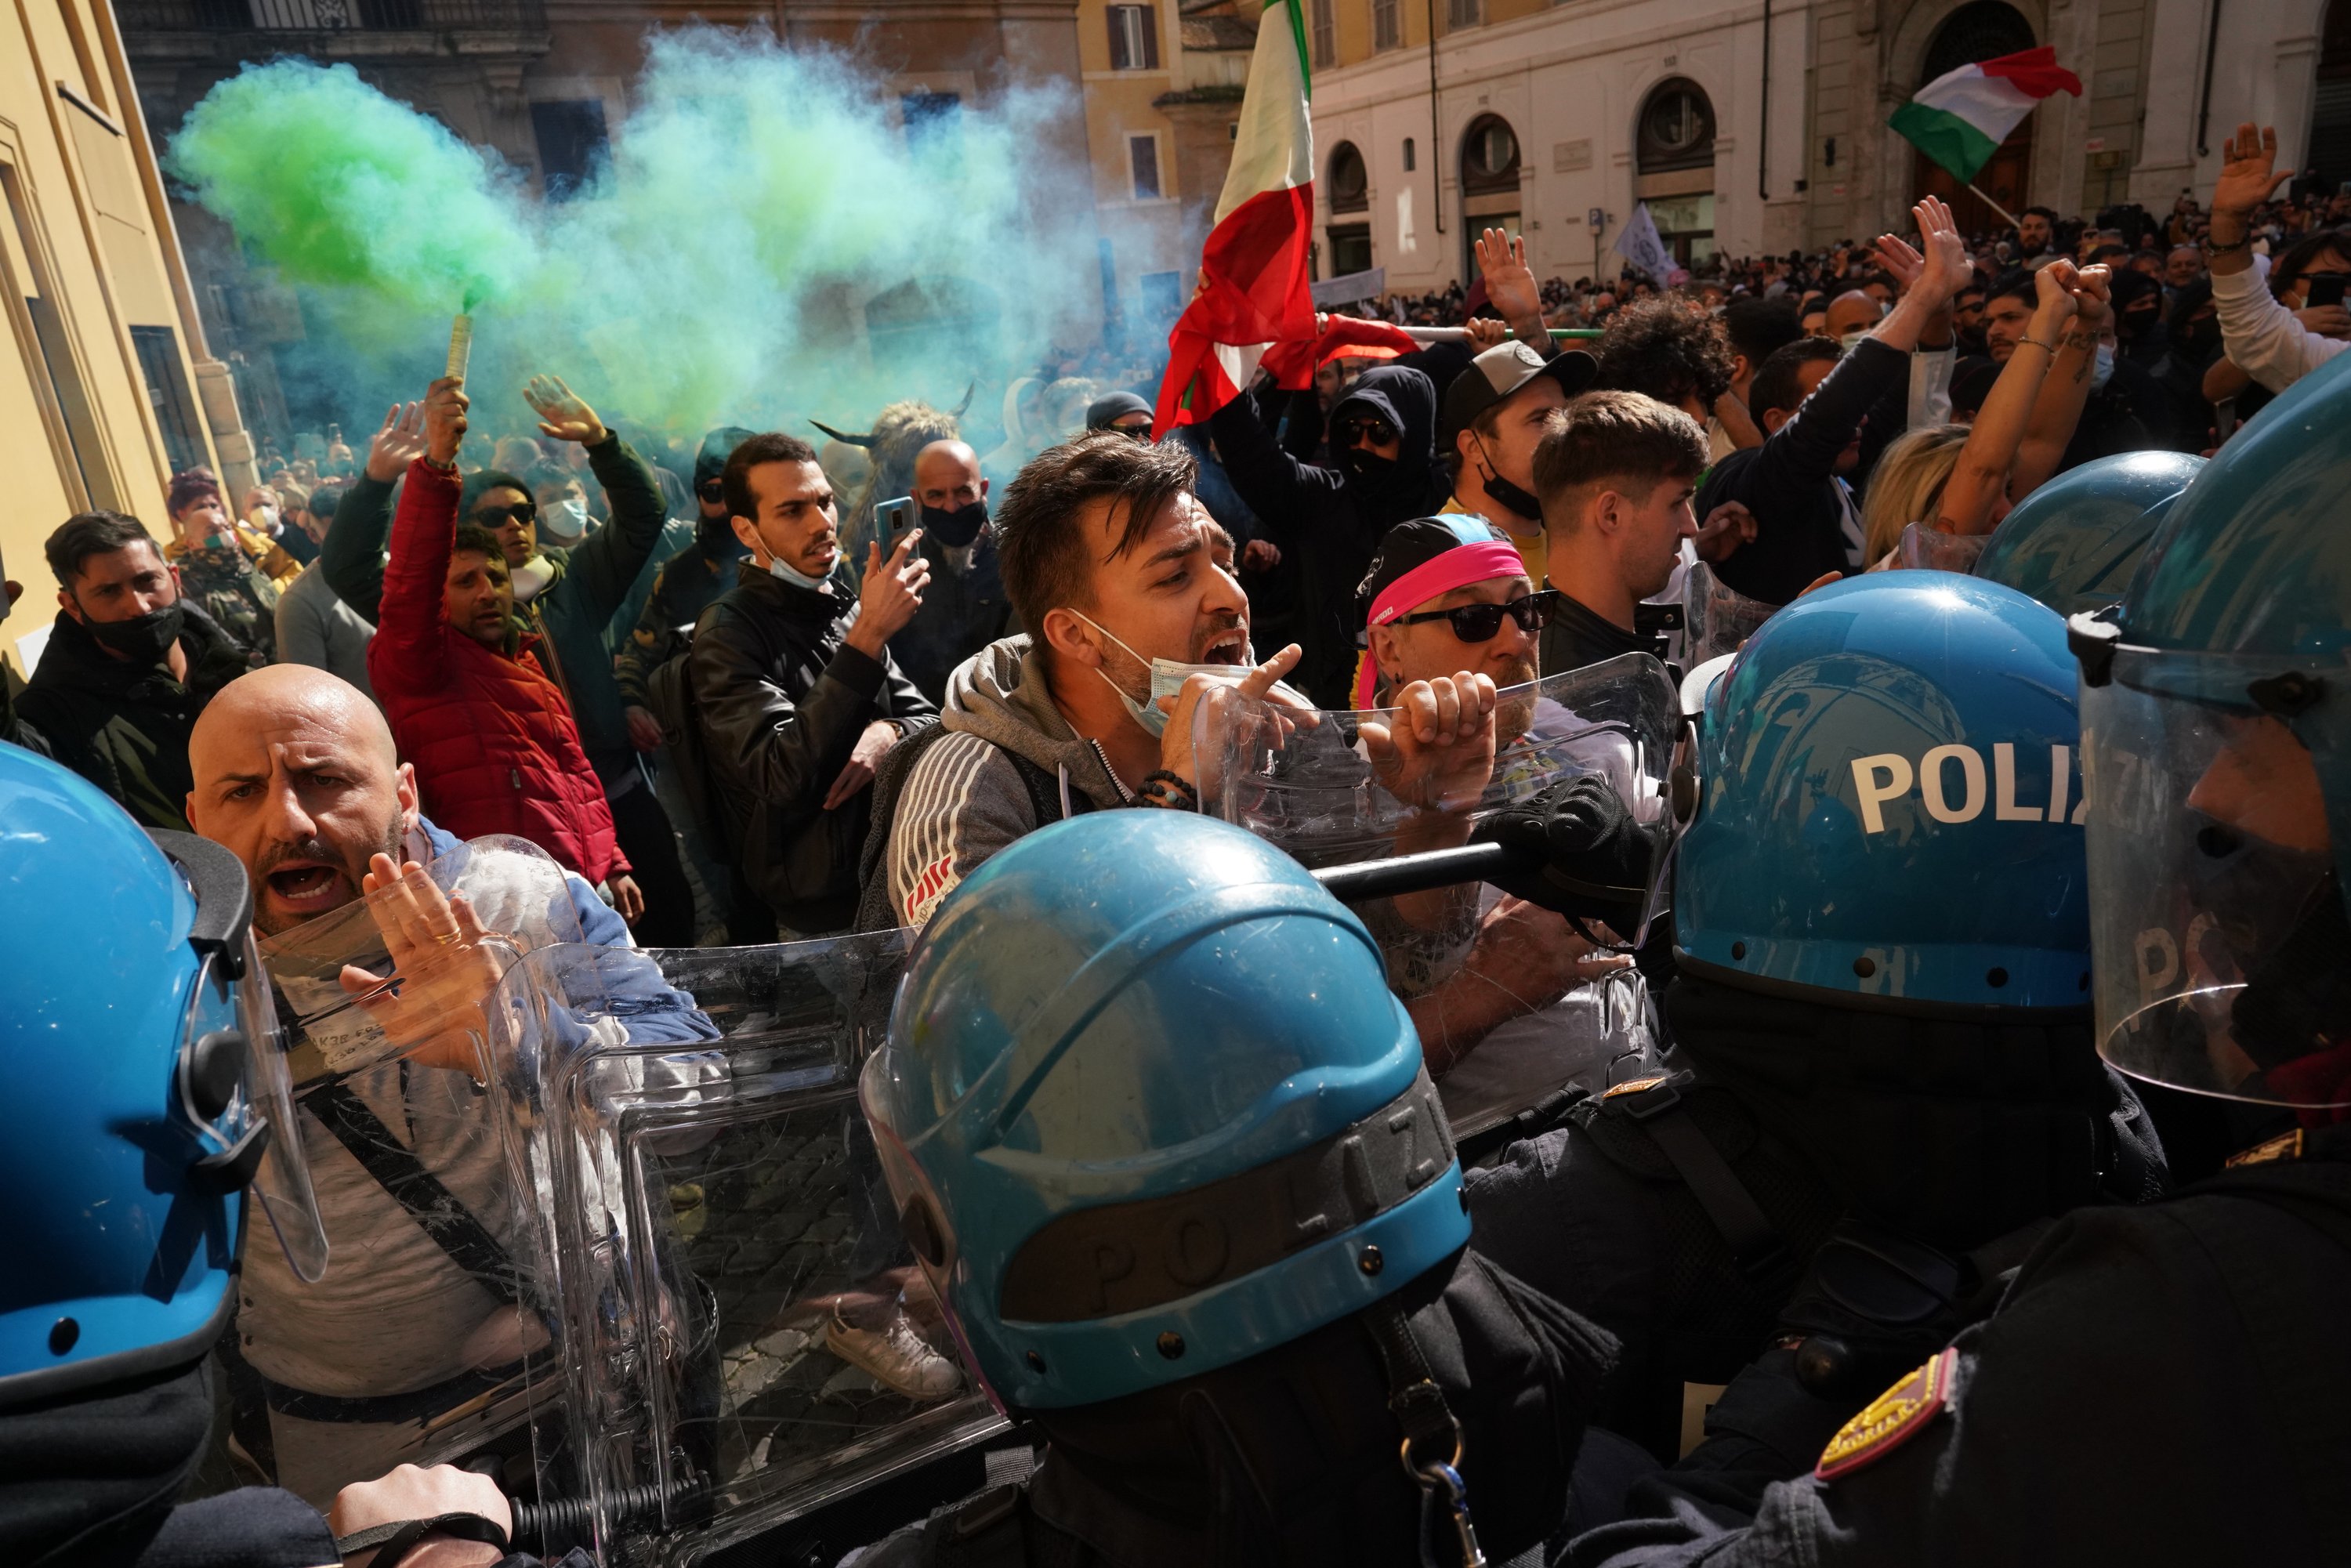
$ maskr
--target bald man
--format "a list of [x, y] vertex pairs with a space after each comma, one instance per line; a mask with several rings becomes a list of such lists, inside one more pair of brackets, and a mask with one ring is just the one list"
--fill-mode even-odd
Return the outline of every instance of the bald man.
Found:
[[1825, 334], [1842, 342], [1867, 332], [1876, 327], [1883, 318], [1884, 307], [1875, 296], [1855, 288], [1838, 295], [1828, 306]]
[[[427, 1457], [434, 1420], [518, 1377], [520, 1357], [546, 1339], [541, 1328], [482, 1281], [511, 1274], [519, 1214], [470, 1038], [455, 1028], [392, 1059], [336, 991], [373, 991], [372, 974], [294, 958], [302, 938], [270, 955], [271, 982], [303, 1043], [350, 1052], [356, 1067], [299, 1086], [305, 1153], [330, 1251], [324, 1277], [311, 1284], [296, 1280], [275, 1246], [246, 1248], [240, 1289], [237, 1352], [256, 1376], [237, 1388], [234, 1426], [240, 1446], [281, 1484], [323, 1510], [341, 1486]], [[382, 713], [352, 685], [318, 668], [281, 664], [257, 670], [225, 686], [193, 730], [187, 815], [196, 832], [235, 852], [254, 886], [257, 930], [277, 937], [358, 899], [367, 888], [457, 849], [458, 841], [421, 815], [413, 771], [399, 760]], [[420, 998], [439, 1015], [462, 1016], [486, 996], [507, 965], [475, 937], [548, 925], [546, 886], [475, 864], [457, 904], [432, 890], [399, 907], [423, 934], [385, 914], [379, 936], [352, 931], [353, 961], [397, 968], [404, 982], [395, 1009]], [[551, 863], [585, 941], [631, 946], [628, 926], [580, 877]], [[663, 1038], [698, 1041], [716, 1035], [690, 1000], [643, 976], [622, 981], [672, 999], [645, 1010]], [[398, 1036], [379, 998], [368, 1013]]]
[[[193, 788], [186, 798], [187, 818], [194, 831], [234, 851], [245, 865], [255, 894], [255, 925], [273, 936], [358, 899], [373, 857], [423, 864], [457, 848], [458, 841], [423, 817], [413, 768], [399, 760], [384, 716], [362, 692], [329, 673], [301, 664], [277, 664], [255, 671], [225, 685], [195, 724], [188, 745]], [[626, 925], [580, 876], [564, 873], [585, 939], [604, 946], [633, 946]]]
[[892, 639], [889, 649], [904, 671], [934, 703], [942, 703], [951, 673], [982, 648], [1015, 629], [998, 567], [996, 545], [987, 510], [989, 486], [974, 449], [958, 440], [932, 442], [917, 454], [914, 468], [914, 497], [920, 509], [925, 553], [932, 561], [932, 578], [915, 618]]

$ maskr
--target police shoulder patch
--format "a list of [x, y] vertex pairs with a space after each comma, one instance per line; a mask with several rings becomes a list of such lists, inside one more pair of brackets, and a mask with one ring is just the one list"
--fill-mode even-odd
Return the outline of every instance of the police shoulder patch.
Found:
[[1933, 1420], [1945, 1406], [1957, 1359], [1957, 1350], [1947, 1347], [1869, 1404], [1834, 1436], [1821, 1455], [1813, 1472], [1816, 1479], [1828, 1482], [1861, 1469], [1902, 1445]]
[[2297, 1129], [2231, 1155], [2224, 1162], [2225, 1167], [2231, 1169], [2273, 1163], [2299, 1160], [2304, 1155], [2304, 1133]]

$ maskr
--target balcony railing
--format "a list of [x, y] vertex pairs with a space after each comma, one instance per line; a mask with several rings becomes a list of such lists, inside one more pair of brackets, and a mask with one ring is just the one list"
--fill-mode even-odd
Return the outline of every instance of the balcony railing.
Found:
[[118, 0], [117, 11], [127, 32], [194, 31], [314, 34], [362, 31], [431, 31], [544, 27], [542, 0]]

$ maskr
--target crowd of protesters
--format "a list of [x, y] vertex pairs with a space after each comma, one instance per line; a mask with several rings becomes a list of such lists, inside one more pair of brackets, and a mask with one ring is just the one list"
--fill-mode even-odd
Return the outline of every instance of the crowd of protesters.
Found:
[[[1390, 701], [1364, 591], [1400, 527], [1471, 515], [1510, 547], [1527, 591], [1527, 673], [1667, 648], [1665, 612], [1694, 559], [1759, 615], [1836, 575], [1896, 564], [1907, 528], [1980, 539], [2035, 486], [2090, 459], [2142, 449], [2209, 454], [2293, 379], [2350, 340], [2351, 198], [2304, 177], [2258, 193], [2226, 177], [2209, 209], [2184, 193], [2166, 214], [2126, 205], [2074, 219], [2031, 207], [2013, 228], [1964, 236], [1939, 201], [1921, 203], [1914, 232], [1782, 257], [1704, 259], [1691, 275], [1536, 280], [1514, 238], [1488, 230], [1470, 289], [1383, 300], [1366, 313], [1399, 325], [1468, 325], [1468, 342], [1372, 349], [1326, 318], [1307, 387], [1259, 381], [1206, 421], [1150, 442], [1158, 367], [1127, 335], [1049, 354], [972, 413], [904, 402], [825, 442], [734, 426], [630, 445], [558, 379], [538, 377], [517, 401], [443, 381], [390, 413], [358, 451], [332, 426], [238, 498], [203, 469], [173, 477], [162, 529], [104, 511], [68, 520], [47, 542], [62, 607], [41, 664], [5, 722], [97, 782], [151, 827], [186, 827], [187, 735], [210, 695], [244, 671], [282, 661], [326, 669], [379, 704], [435, 819], [459, 836], [518, 833], [599, 887], [650, 946], [754, 941], [920, 918], [992, 848], [1052, 814], [1150, 800], [1177, 770], [1155, 664], [1239, 663], [1294, 643], [1283, 676], [1321, 707]], [[1193, 586], [1085, 580], [1081, 559], [1122, 562], [1152, 571]], [[1184, 501], [1164, 520], [1112, 503], [1130, 491]], [[1635, 484], [1607, 454], [1642, 453]], [[1599, 329], [1562, 350], [1554, 327]]]

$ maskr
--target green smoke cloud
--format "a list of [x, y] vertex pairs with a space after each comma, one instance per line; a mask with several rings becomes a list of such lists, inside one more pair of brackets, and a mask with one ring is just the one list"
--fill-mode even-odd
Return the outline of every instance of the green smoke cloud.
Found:
[[678, 432], [725, 423], [779, 424], [790, 414], [858, 420], [889, 399], [916, 394], [951, 404], [972, 380], [997, 383], [1048, 343], [1091, 340], [1095, 240], [1086, 166], [1057, 155], [1076, 108], [1061, 88], [1008, 88], [927, 131], [902, 127], [882, 77], [839, 55], [785, 48], [769, 35], [697, 27], [653, 35], [627, 120], [614, 130], [609, 163], [571, 200], [540, 204], [518, 173], [340, 67], [287, 58], [249, 68], [210, 91], [170, 142], [169, 171], [233, 228], [246, 255], [298, 289], [314, 332], [332, 339], [355, 414], [420, 390], [445, 344], [449, 315], [478, 297], [470, 388], [489, 428], [525, 428], [521, 411], [480, 408], [535, 371], [561, 373], [608, 413]]

